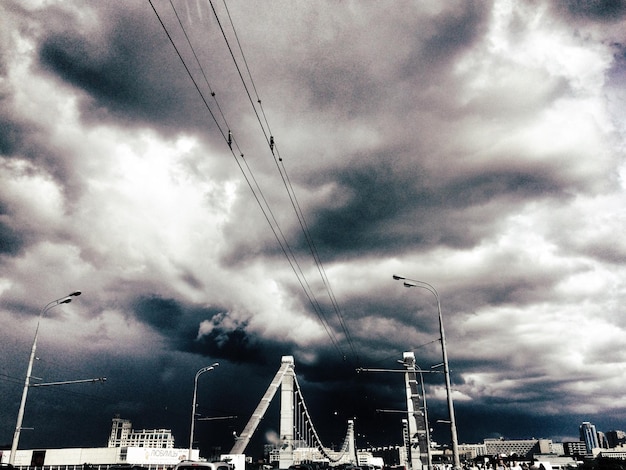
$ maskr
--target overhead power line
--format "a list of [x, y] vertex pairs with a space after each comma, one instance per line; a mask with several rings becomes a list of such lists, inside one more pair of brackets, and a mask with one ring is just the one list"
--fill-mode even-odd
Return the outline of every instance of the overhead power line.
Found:
[[[291, 248], [255, 176], [237, 142], [236, 136], [228, 122], [204, 70], [189, 36], [172, 1], [169, 2], [205, 83], [221, 117], [218, 121], [200, 87], [174, 40], [153, 4], [152, 0], [148, 0], [154, 12], [207, 110], [218, 128], [272, 231], [284, 255], [287, 259], [307, 298], [334, 346], [345, 360], [345, 355], [331, 325], [313, 291], [295, 254]], [[251, 93], [220, 20], [212, 0], [209, 1], [211, 8], [255, 115], [271, 152], [303, 234], [330, 300], [332, 306], [353, 356], [358, 364], [358, 356], [348, 328], [315, 245], [305, 218], [288, 175], [261, 102], [229, 11], [225, 1], [224, 5], [257, 102], [263, 118], [259, 114]], [[235, 153], [234, 147], [239, 152], [239, 159]]]
[[[237, 33], [225, 0], [223, 2], [235, 38], [253, 90], [267, 129], [266, 131], [246, 84], [225, 32], [222, 27], [213, 4], [213, 0], [209, 0], [219, 25], [240, 77], [260, 126], [267, 141], [269, 136], [269, 145], [276, 165], [280, 174], [308, 246], [321, 277], [344, 334], [358, 363], [358, 354], [355, 348], [350, 334], [329, 281], [321, 260], [295, 192], [288, 175], [270, 126], [250, 70]], [[278, 161], [275, 160], [278, 154]]]
[[[310, 233], [309, 228], [293, 187], [290, 180], [278, 148], [275, 142], [269, 123], [250, 70], [237, 33], [225, 0], [223, 0], [224, 6], [226, 11], [249, 78], [267, 129], [266, 133], [260, 119], [259, 123], [263, 131], [265, 136], [270, 135], [270, 149], [279, 172], [290, 199], [292, 206], [297, 217], [308, 246], [321, 278], [328, 293], [330, 301], [337, 316], [340, 325], [358, 364], [358, 354], [355, 348], [348, 328], [344, 320], [342, 313], [320, 257], [313, 238]], [[251, 106], [256, 110], [256, 108], [250, 97]], [[278, 155], [278, 162], [276, 162], [276, 154]], [[235, 57], [231, 55], [236, 64]], [[243, 76], [240, 74], [243, 83]], [[224, 37], [227, 42], [225, 34]]]

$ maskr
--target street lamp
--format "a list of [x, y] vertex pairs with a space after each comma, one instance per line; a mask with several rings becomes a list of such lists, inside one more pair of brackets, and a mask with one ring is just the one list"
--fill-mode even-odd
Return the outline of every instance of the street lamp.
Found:
[[451, 389], [450, 375], [443, 322], [442, 317], [439, 295], [435, 287], [423, 281], [416, 280], [397, 275], [393, 275], [394, 280], [404, 280], [404, 286], [408, 288], [415, 287], [421, 288], [430, 291], [435, 297], [437, 302], [438, 316], [440, 334], [443, 362], [447, 399], [449, 415], [454, 466], [457, 470], [461, 468], [458, 448], [458, 440]]
[[43, 307], [40, 312], [37, 323], [36, 330], [29, 359], [23, 391], [19, 410], [9, 459], [9, 462], [12, 466], [14, 463], [20, 436], [27, 397], [36, 350], [39, 330], [40, 322], [44, 314], [51, 309], [59, 305], [69, 303], [72, 301], [71, 297], [75, 297], [81, 295], [81, 291], [75, 291], [68, 295], [50, 302]]
[[194, 431], [195, 417], [196, 402], [197, 394], [197, 389], [198, 379], [201, 374], [212, 370], [220, 364], [216, 362], [209, 366], [200, 369], [196, 374], [194, 380], [194, 385], [192, 405], [191, 416], [191, 428], [190, 433], [189, 452], [188, 459], [191, 460]]

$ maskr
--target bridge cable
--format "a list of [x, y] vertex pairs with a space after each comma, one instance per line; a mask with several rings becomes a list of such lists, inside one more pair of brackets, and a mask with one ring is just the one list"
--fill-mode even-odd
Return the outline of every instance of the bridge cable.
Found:
[[349, 429], [347, 433], [338, 456], [331, 456], [325, 449], [313, 424], [301, 390], [297, 378], [294, 373], [295, 394], [298, 400], [302, 405], [306, 419], [310, 425], [310, 429], [313, 434], [317, 447], [324, 457], [328, 458], [333, 463], [341, 460], [347, 452], [349, 447], [349, 440], [350, 436]]

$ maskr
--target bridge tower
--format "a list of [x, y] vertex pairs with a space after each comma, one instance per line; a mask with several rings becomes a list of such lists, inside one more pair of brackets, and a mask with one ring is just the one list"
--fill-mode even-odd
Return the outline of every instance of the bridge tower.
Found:
[[279, 429], [281, 440], [281, 446], [279, 452], [279, 469], [286, 469], [293, 464], [294, 434], [294, 378], [295, 374], [294, 369], [295, 368], [293, 356], [282, 356], [281, 363], [288, 366], [282, 377], [281, 386], [280, 423]]
[[[428, 428], [427, 413], [425, 398], [423, 395], [423, 379], [421, 371], [415, 362], [415, 357], [413, 352], [405, 352], [403, 355], [403, 363], [405, 367], [405, 380], [407, 403], [407, 414], [408, 434], [405, 438], [410, 464], [411, 470], [420, 470], [429, 469], [431, 465], [430, 458], [430, 441]], [[420, 395], [416, 370], [419, 370], [422, 388], [422, 394]]]
[[346, 442], [348, 443], [347, 451], [346, 453], [348, 457], [348, 462], [358, 466], [358, 459], [356, 447], [355, 443], [354, 424], [354, 420], [348, 420], [348, 430], [346, 438]]
[[[308, 435], [312, 440], [306, 443], [309, 449], [314, 449], [332, 462], [348, 462], [356, 464], [357, 460], [354, 433], [354, 423], [351, 419], [348, 423], [348, 433], [340, 452], [331, 452], [324, 448], [313, 426], [307, 409], [301, 394], [295, 373], [294, 356], [282, 356], [281, 361], [281, 366], [239, 437], [235, 433], [235, 442], [229, 454], [222, 455], [235, 460], [242, 456], [246, 447], [279, 388], [281, 389], [280, 418], [279, 422], [280, 444], [278, 452], [279, 469], [288, 469], [298, 457], [294, 451], [298, 444], [302, 445], [304, 435]], [[302, 426], [303, 422], [309, 426], [305, 431]]]
[[229, 455], [239, 455], [243, 453], [253, 434], [268, 408], [279, 387], [281, 388], [281, 399], [279, 428], [281, 443], [279, 451], [279, 469], [286, 469], [293, 464], [294, 434], [294, 400], [295, 368], [293, 356], [282, 356], [281, 361], [281, 366], [251, 417], [240, 436], [235, 436], [236, 441]]

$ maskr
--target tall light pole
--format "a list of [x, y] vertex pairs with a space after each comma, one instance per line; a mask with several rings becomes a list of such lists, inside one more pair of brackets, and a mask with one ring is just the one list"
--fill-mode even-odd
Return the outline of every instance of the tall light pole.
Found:
[[75, 291], [68, 295], [50, 302], [41, 309], [38, 319], [34, 338], [29, 359], [23, 391], [19, 410], [9, 459], [9, 463], [13, 465], [14, 463], [20, 436], [27, 397], [36, 350], [39, 330], [40, 322], [44, 314], [51, 309], [59, 305], [69, 303], [73, 300], [71, 297], [75, 297], [81, 295], [81, 291]]
[[434, 286], [426, 282], [407, 278], [402, 276], [393, 275], [394, 280], [404, 280], [404, 286], [408, 288], [415, 287], [421, 288], [430, 291], [435, 297], [437, 302], [438, 316], [442, 354], [448, 407], [454, 466], [455, 469], [461, 469], [458, 447], [458, 441], [451, 387], [450, 376], [445, 336], [440, 303], [440, 298], [438, 293]]
[[212, 370], [220, 364], [216, 362], [209, 366], [200, 369], [196, 374], [194, 380], [194, 385], [192, 405], [191, 414], [191, 426], [190, 433], [189, 452], [188, 459], [191, 460], [193, 440], [194, 433], [195, 415], [196, 407], [197, 389], [198, 379], [200, 375], [204, 373]]

